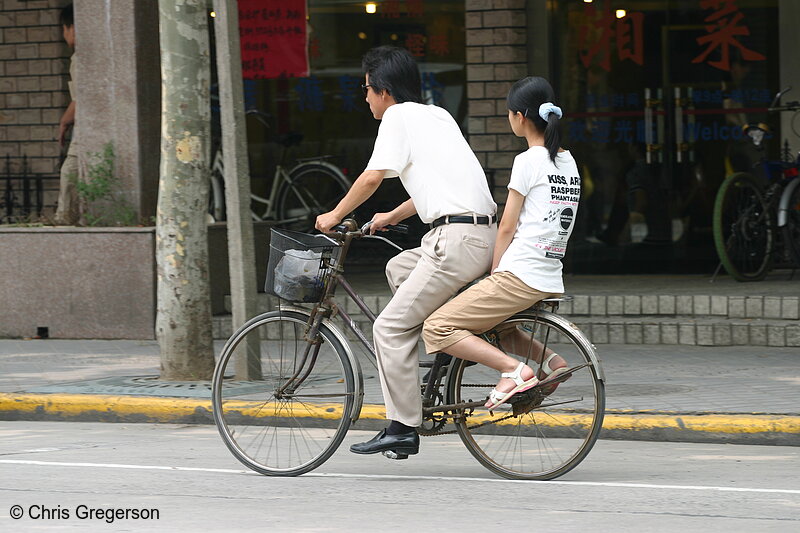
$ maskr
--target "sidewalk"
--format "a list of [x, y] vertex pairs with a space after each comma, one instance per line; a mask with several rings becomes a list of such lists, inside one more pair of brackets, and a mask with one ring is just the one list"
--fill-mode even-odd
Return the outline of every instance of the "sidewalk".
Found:
[[[796, 348], [766, 347], [716, 347], [606, 344], [597, 347], [607, 379], [607, 413], [601, 438], [800, 445], [800, 351]], [[174, 383], [158, 381], [159, 351], [156, 341], [0, 340], [0, 420], [37, 420], [141, 422], [211, 423], [209, 382], [188, 382]], [[365, 376], [365, 406], [357, 428], [375, 428], [383, 426], [383, 405], [376, 372], [369, 362], [361, 361]], [[218, 341], [216, 348], [219, 352], [223, 343]]]

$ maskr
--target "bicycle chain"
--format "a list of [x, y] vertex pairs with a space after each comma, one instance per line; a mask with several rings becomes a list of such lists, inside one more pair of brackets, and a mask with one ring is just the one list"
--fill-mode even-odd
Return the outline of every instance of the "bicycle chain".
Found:
[[[477, 429], [486, 425], [493, 424], [518, 416], [512, 413], [500, 418], [494, 419], [478, 424], [471, 426], [467, 426], [468, 431], [469, 430]], [[454, 430], [440, 431], [435, 433], [425, 434], [420, 433], [420, 437], [432, 437], [457, 433], [457, 430], [453, 429]], [[479, 388], [494, 387], [494, 384], [465, 384], [460, 386], [463, 388], [469, 388], [467, 387]], [[454, 420], [457, 415], [446, 415], [443, 417], [446, 421], [450, 419]]]

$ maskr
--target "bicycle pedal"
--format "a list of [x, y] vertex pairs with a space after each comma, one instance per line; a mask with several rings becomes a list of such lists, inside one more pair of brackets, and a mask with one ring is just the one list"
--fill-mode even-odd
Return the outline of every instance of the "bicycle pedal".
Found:
[[401, 460], [408, 459], [409, 455], [405, 454], [398, 453], [393, 450], [386, 450], [380, 453], [390, 459], [397, 460]]

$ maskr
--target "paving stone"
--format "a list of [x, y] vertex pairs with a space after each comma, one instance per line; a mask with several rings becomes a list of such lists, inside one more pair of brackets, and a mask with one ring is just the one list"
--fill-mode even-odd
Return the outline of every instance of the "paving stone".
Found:
[[800, 347], [800, 325], [796, 326], [786, 326], [786, 346], [796, 347]]
[[678, 344], [678, 324], [661, 324], [661, 340], [662, 344], [674, 345]]
[[621, 323], [610, 323], [608, 327], [608, 331], [609, 343], [614, 344], [625, 344], [625, 326]]
[[676, 297], [669, 295], [658, 295], [658, 314], [663, 315], [676, 315]]
[[696, 345], [695, 327], [695, 323], [681, 323], [678, 325], [679, 329], [679, 344], [684, 345]]
[[771, 319], [781, 319], [781, 297], [777, 296], [768, 296], [763, 298], [763, 314], [764, 318]]
[[706, 346], [714, 346], [714, 335], [713, 326], [708, 324], [698, 324], [696, 327], [696, 341], [697, 345]]
[[624, 311], [624, 297], [617, 295], [612, 296], [608, 296], [606, 305], [607, 307], [606, 311], [608, 315], [622, 315]]
[[728, 314], [729, 318], [745, 318], [745, 297], [732, 296], [728, 298]]
[[657, 324], [643, 324], [643, 338], [644, 344], [660, 344], [660, 326]]
[[643, 341], [642, 324], [638, 323], [632, 324], [625, 324], [625, 338], [627, 344], [642, 344]]
[[745, 302], [745, 317], [750, 318], [763, 318], [763, 297], [757, 296], [752, 297], [746, 297]]
[[681, 295], [676, 297], [676, 304], [677, 308], [676, 310], [678, 315], [693, 315], [694, 312], [693, 307], [693, 299], [691, 295]]
[[641, 307], [643, 315], [658, 315], [658, 297], [654, 295], [646, 295], [641, 297]]
[[604, 323], [596, 323], [591, 325], [591, 335], [590, 342], [597, 344], [607, 344], [609, 341], [608, 324]]
[[781, 310], [781, 318], [785, 319], [789, 319], [796, 320], [800, 319], [800, 297], [783, 297], [782, 301]]
[[781, 325], [767, 325], [767, 342], [768, 346], [785, 346], [785, 327]]
[[732, 345], [732, 332], [730, 324], [713, 324], [713, 340], [714, 346], [728, 346]]
[[590, 297], [590, 316], [606, 316], [606, 297], [601, 295], [594, 295]]
[[766, 325], [756, 324], [751, 324], [749, 334], [750, 341], [750, 345], [755, 346], [767, 346], [767, 331]]
[[568, 301], [561, 302], [558, 309], [558, 313], [564, 315], [569, 315], [573, 314], [572, 311], [573, 306], [572, 304], [572, 300], [568, 300]]
[[641, 300], [640, 296], [636, 295], [624, 295], [624, 308], [623, 313], [626, 315], [641, 315]]
[[589, 315], [589, 297], [585, 295], [576, 295], [572, 303], [572, 315]]
[[711, 315], [718, 316], [728, 316], [728, 297], [726, 296], [713, 295], [711, 298]]
[[694, 306], [693, 311], [695, 316], [706, 316], [711, 314], [710, 296], [706, 295], [695, 295], [693, 301], [694, 299]]
[[749, 345], [749, 331], [750, 323], [734, 323], [731, 325], [732, 335], [732, 341], [733, 345]]

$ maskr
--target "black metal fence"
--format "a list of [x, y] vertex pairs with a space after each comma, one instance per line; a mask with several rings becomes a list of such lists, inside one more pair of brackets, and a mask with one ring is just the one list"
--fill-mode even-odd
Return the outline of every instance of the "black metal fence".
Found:
[[28, 156], [12, 157], [8, 155], [1, 159], [0, 174], [0, 223], [16, 223], [22, 221], [29, 221], [40, 218], [46, 208], [53, 208], [56, 196], [55, 194], [51, 195], [52, 203], [45, 204], [45, 192], [58, 191], [58, 184], [59, 176], [33, 172]]

